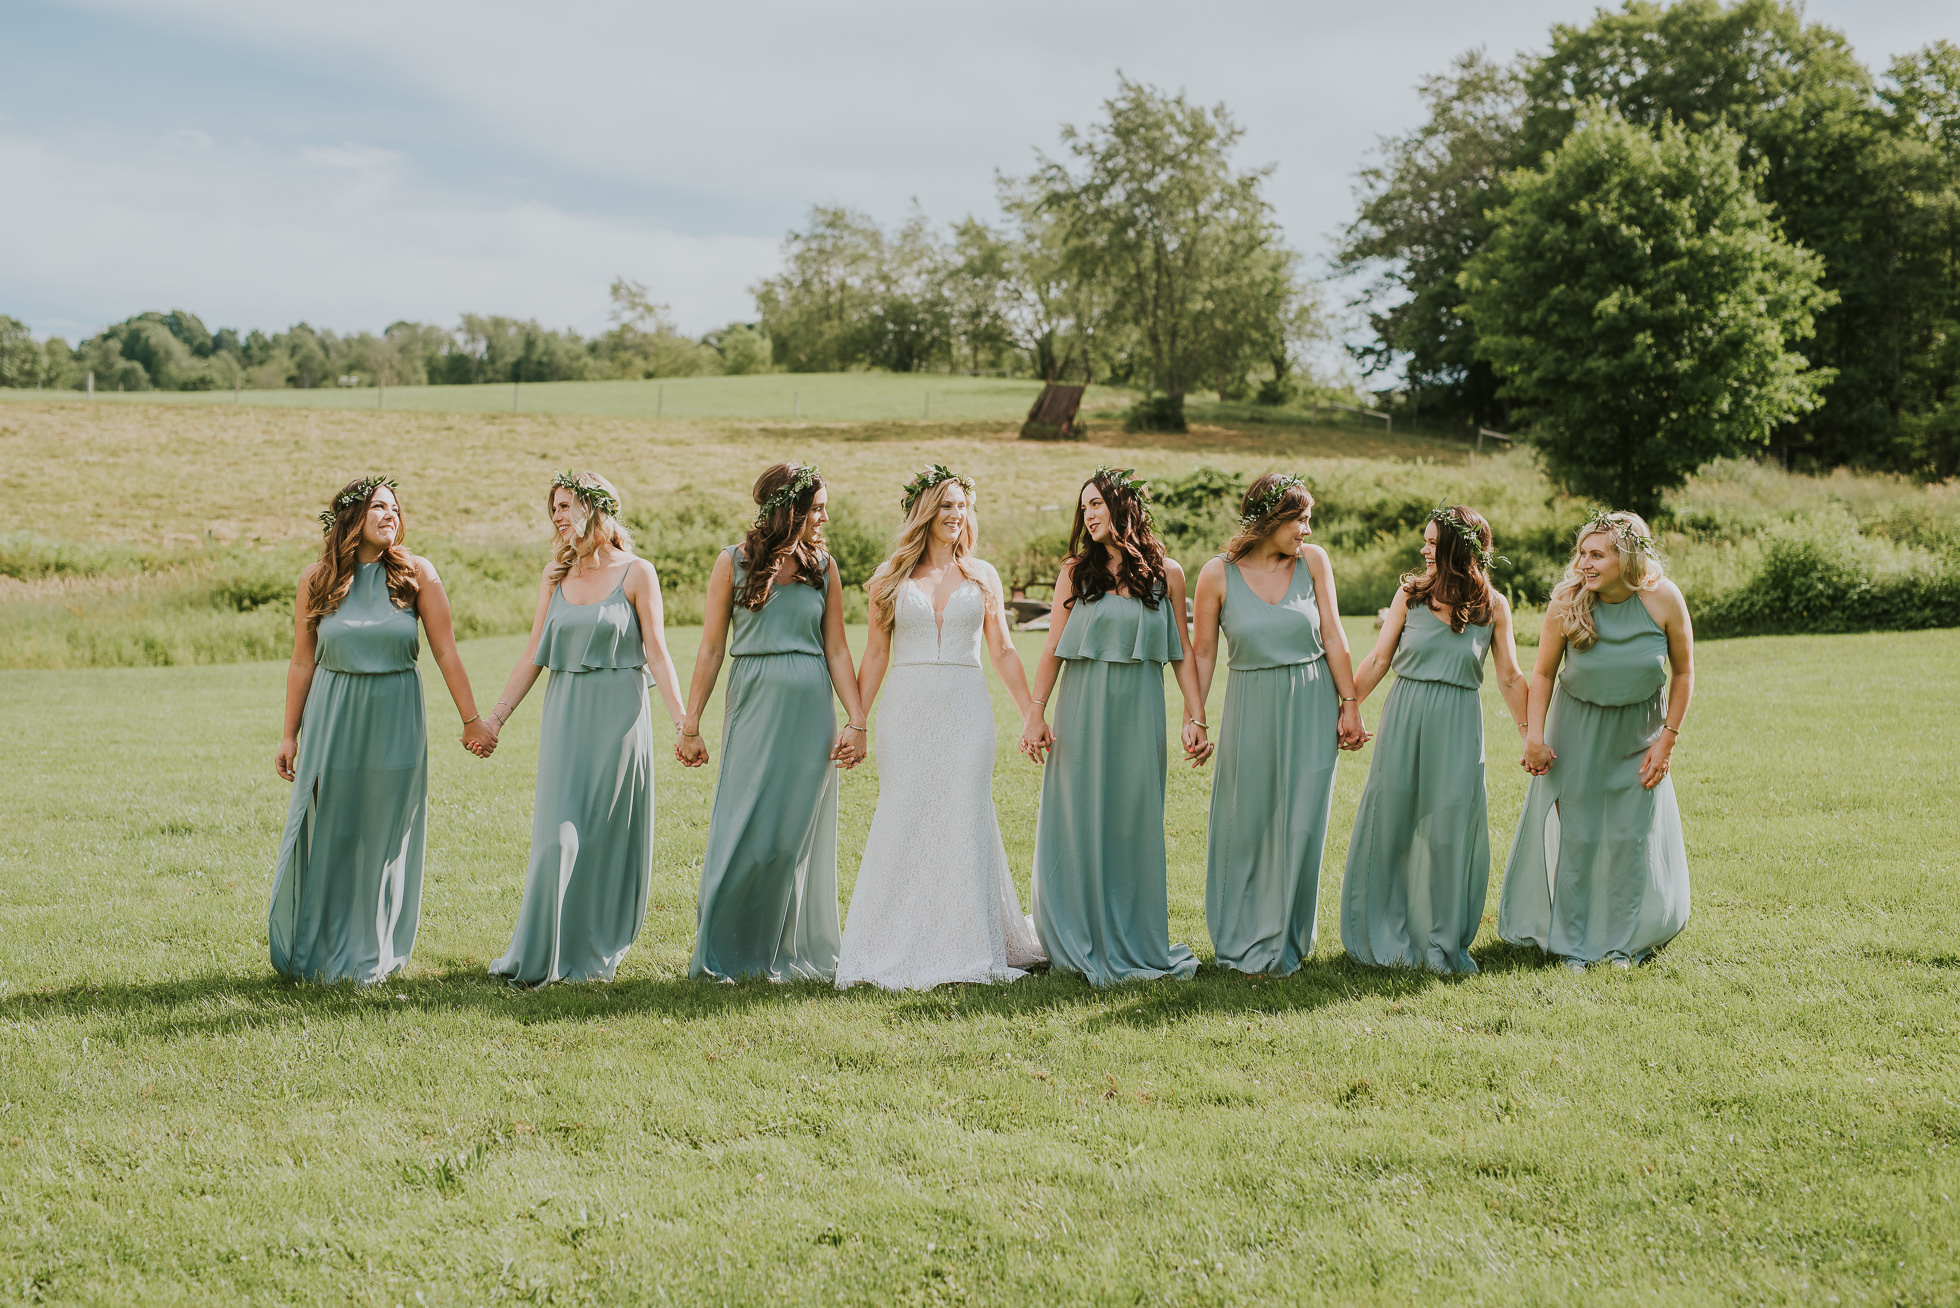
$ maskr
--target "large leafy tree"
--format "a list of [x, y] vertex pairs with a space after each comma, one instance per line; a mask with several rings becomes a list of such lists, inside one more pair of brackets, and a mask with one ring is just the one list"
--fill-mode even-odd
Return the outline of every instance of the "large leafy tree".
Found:
[[1764, 446], [1775, 427], [1814, 408], [1824, 375], [1792, 347], [1813, 335], [1815, 314], [1829, 303], [1819, 257], [1788, 242], [1738, 157], [1741, 140], [1723, 127], [1696, 134], [1667, 119], [1650, 131], [1598, 105], [1580, 115], [1563, 143], [1537, 171], [1516, 171], [1505, 181], [1512, 198], [1494, 214], [1494, 231], [1460, 276], [1468, 315], [1478, 331], [1478, 345], [1541, 452], [1549, 472], [1571, 490], [1646, 513], [1707, 460]]

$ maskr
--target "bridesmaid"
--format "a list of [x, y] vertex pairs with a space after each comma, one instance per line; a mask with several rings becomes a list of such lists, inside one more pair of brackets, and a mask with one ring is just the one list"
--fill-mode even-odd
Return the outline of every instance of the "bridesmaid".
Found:
[[[1168, 976], [1189, 979], [1198, 965], [1189, 948], [1169, 943], [1164, 819], [1167, 751], [1162, 665], [1175, 662], [1184, 704], [1183, 747], [1195, 767], [1211, 755], [1195, 671], [1184, 650], [1185, 579], [1179, 564], [1166, 558], [1149, 516], [1146, 486], [1125, 469], [1099, 468], [1080, 491], [1067, 557], [1056, 581], [1051, 631], [1042, 654], [1021, 745], [1038, 763], [1055, 751], [1043, 778], [1031, 893], [1037, 934], [1055, 969], [1079, 972], [1094, 985]], [[1054, 731], [1043, 719], [1043, 707], [1061, 679]]]
[[490, 717], [499, 733], [546, 667], [551, 670], [542, 713], [534, 819], [524, 894], [510, 946], [488, 971], [530, 986], [563, 981], [610, 980], [642, 926], [650, 883], [653, 821], [652, 730], [646, 687], [656, 686], [674, 723], [681, 717], [676, 675], [664, 639], [662, 594], [655, 568], [634, 554], [632, 536], [621, 522], [618, 491], [602, 476], [588, 472], [558, 474], [548, 489], [547, 506], [555, 533], [555, 551], [541, 582], [531, 637]]
[[1572, 560], [1549, 602], [1529, 694], [1529, 715], [1523, 765], [1533, 775], [1505, 873], [1498, 916], [1498, 934], [1509, 942], [1535, 945], [1576, 972], [1603, 959], [1622, 969], [1644, 960], [1686, 926], [1691, 906], [1684, 836], [1668, 771], [1693, 690], [1693, 636], [1682, 592], [1667, 578], [1646, 522], [1634, 513], [1601, 511], [1580, 530]]
[[433, 565], [403, 547], [404, 523], [392, 480], [368, 476], [349, 483], [320, 517], [325, 533], [321, 557], [298, 578], [293, 656], [288, 670], [284, 732], [274, 768], [295, 787], [277, 862], [268, 921], [271, 963], [283, 976], [321, 981], [379, 982], [407, 965], [418, 925], [427, 813], [427, 729], [418, 661], [418, 618], [464, 725], [463, 745], [486, 758], [495, 741], [480, 719], [454, 639], [447, 595]]
[[[751, 489], [760, 510], [742, 542], [721, 552], [709, 579], [704, 626], [678, 749], [682, 762], [698, 766], [709, 757], [698, 726], [726, 653], [735, 659], [725, 706], [722, 761], [704, 853], [696, 945], [688, 973], [698, 979], [834, 980], [840, 945], [836, 860], [838, 780], [832, 763], [848, 768], [866, 756], [864, 724], [842, 610], [843, 594], [836, 563], [823, 550], [828, 491], [817, 467], [783, 463], [767, 468]], [[836, 734], [832, 690], [847, 712], [847, 726]]]
[[1271, 472], [1255, 480], [1242, 498], [1240, 530], [1198, 575], [1193, 647], [1199, 702], [1208, 700], [1222, 630], [1229, 642], [1228, 677], [1207, 841], [1206, 915], [1218, 965], [1253, 974], [1291, 975], [1315, 946], [1319, 881], [1339, 749], [1365, 742], [1345, 633], [1340, 625], [1330, 561], [1323, 548], [1305, 543], [1314, 499], [1302, 479]]
[[1494, 650], [1499, 688], [1521, 732], [1526, 710], [1526, 680], [1517, 663], [1510, 605], [1489, 581], [1493, 534], [1485, 518], [1467, 506], [1443, 506], [1433, 511], [1423, 533], [1424, 572], [1403, 577], [1377, 641], [1356, 672], [1357, 691], [1364, 699], [1391, 669], [1397, 674], [1380, 722], [1379, 735], [1351, 837], [1342, 892], [1341, 933], [1347, 954], [1365, 965], [1423, 968], [1443, 974], [1479, 971], [1469, 952], [1481, 924], [1490, 875], [1482, 701], [1479, 693], [1485, 657]]

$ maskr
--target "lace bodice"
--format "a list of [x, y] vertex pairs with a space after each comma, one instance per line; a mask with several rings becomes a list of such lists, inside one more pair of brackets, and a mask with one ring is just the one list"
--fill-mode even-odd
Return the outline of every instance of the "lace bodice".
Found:
[[964, 581], [947, 602], [944, 612], [936, 619], [929, 594], [909, 577], [899, 588], [895, 604], [890, 666], [923, 664], [981, 666], [981, 640], [985, 614], [984, 597], [979, 587], [970, 579]]

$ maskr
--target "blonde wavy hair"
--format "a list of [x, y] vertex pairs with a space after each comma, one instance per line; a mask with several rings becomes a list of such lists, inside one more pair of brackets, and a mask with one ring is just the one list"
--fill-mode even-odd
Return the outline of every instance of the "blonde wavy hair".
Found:
[[[894, 625], [899, 588], [927, 554], [934, 522], [950, 489], [960, 485], [956, 479], [946, 479], [920, 494], [909, 512], [889, 557], [877, 568], [867, 585], [871, 620], [883, 630], [890, 631]], [[981, 590], [985, 612], [990, 615], [1000, 610], [1000, 598], [975, 553], [977, 542], [977, 519], [971, 502], [962, 532], [953, 542], [954, 561], [959, 570]]]
[[619, 491], [604, 476], [588, 471], [571, 474], [579, 489], [556, 482], [547, 488], [546, 507], [549, 516], [559, 488], [572, 492], [572, 517], [573, 539], [568, 543], [556, 534], [554, 555], [545, 575], [549, 583], [555, 587], [577, 566], [588, 564], [599, 549], [606, 544], [631, 554], [635, 545], [630, 530], [613, 514], [602, 507], [599, 496], [583, 492], [588, 487], [599, 492], [615, 506], [623, 504]]
[[1598, 641], [1594, 593], [1587, 589], [1577, 570], [1580, 550], [1586, 539], [1595, 534], [1611, 535], [1617, 549], [1623, 578], [1635, 592], [1652, 591], [1664, 580], [1664, 565], [1645, 519], [1631, 512], [1619, 511], [1597, 515], [1581, 527], [1574, 541], [1572, 557], [1549, 599], [1545, 619], [1563, 630], [1567, 644], [1577, 650], [1586, 650]]

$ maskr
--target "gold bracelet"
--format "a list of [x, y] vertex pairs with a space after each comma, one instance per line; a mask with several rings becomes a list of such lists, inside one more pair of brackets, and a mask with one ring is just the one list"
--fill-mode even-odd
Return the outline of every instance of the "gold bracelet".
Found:
[[1664, 722], [1660, 729], [1673, 733], [1678, 739], [1680, 735], [1679, 729], [1668, 725]]
[[481, 714], [473, 714], [472, 716], [463, 720], [462, 724], [465, 728], [472, 723], [480, 720]]

